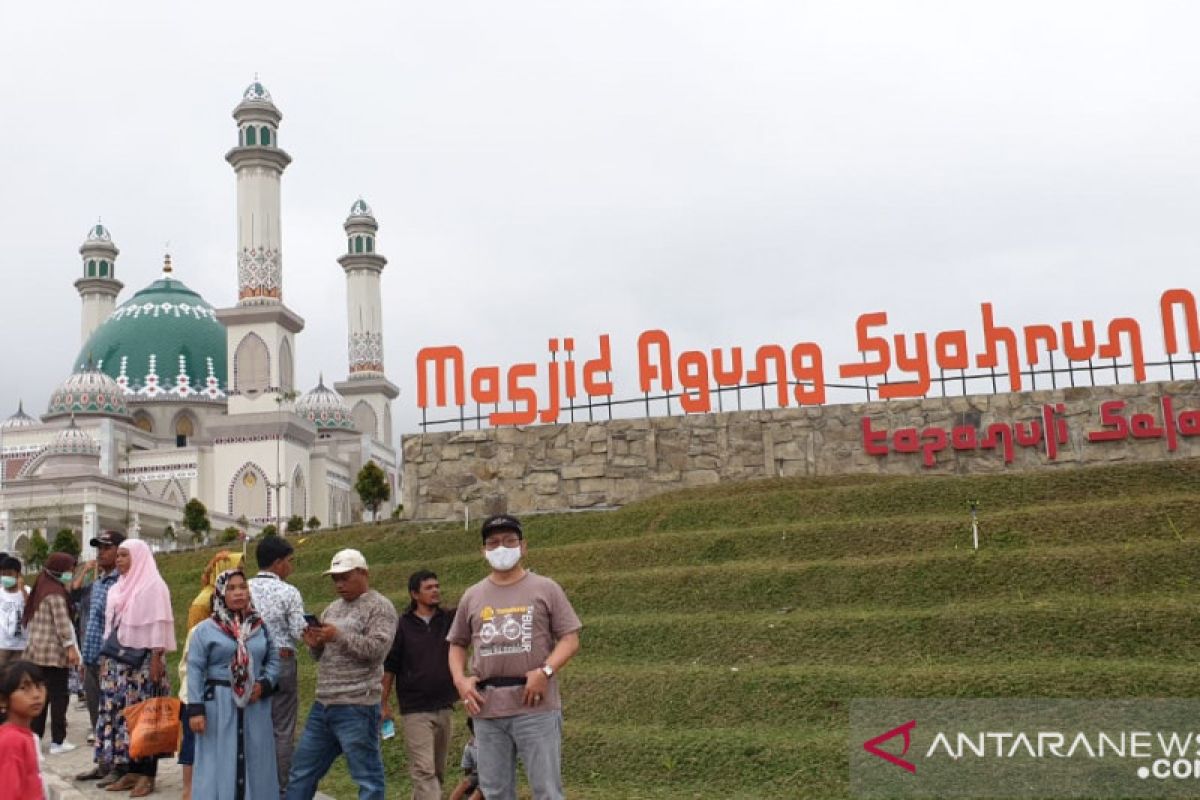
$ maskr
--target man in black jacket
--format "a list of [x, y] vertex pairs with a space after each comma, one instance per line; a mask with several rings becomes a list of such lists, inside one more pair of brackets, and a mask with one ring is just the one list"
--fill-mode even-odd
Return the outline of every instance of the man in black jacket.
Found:
[[384, 666], [382, 716], [385, 721], [394, 719], [391, 705], [392, 689], [395, 685], [406, 745], [407, 759], [413, 786], [413, 800], [440, 800], [451, 733], [451, 710], [458, 697], [449, 669], [447, 635], [455, 614], [455, 609], [442, 610], [439, 580], [433, 572], [422, 570], [412, 574], [409, 579], [410, 604], [398, 621], [395, 639]]

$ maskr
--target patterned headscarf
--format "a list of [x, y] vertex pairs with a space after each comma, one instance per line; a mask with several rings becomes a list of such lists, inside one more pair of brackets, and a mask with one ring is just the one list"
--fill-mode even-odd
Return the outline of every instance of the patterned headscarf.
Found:
[[264, 625], [251, 600], [243, 611], [236, 612], [229, 609], [226, 602], [226, 591], [229, 580], [235, 576], [241, 576], [245, 581], [245, 573], [239, 568], [220, 573], [214, 585], [212, 618], [219, 628], [236, 642], [236, 649], [230, 663], [231, 685], [236, 706], [244, 708], [248, 705], [252, 691], [253, 677], [251, 671], [251, 661], [247, 644], [253, 633]]
[[224, 571], [240, 567], [242, 562], [242, 552], [223, 550], [213, 556], [201, 575], [201, 590], [189, 606], [187, 620], [188, 630], [212, 616], [212, 598], [215, 579]]

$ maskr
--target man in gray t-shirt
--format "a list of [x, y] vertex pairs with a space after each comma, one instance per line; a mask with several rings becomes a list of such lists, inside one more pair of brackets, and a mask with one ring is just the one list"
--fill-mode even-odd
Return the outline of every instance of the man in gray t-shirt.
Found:
[[383, 665], [396, 629], [397, 613], [389, 600], [369, 587], [368, 563], [359, 551], [347, 548], [335, 554], [328, 572], [339, 596], [323, 613], [319, 625], [310, 625], [302, 635], [317, 663], [316, 695], [301, 738], [295, 750], [286, 791], [286, 800], [312, 800], [319, 782], [339, 754], [345, 754], [350, 775], [359, 788], [359, 800], [385, 800], [385, 778], [380, 748], [380, 706]]
[[[581, 623], [561, 587], [551, 579], [531, 573], [520, 564], [528, 549], [519, 520], [507, 514], [487, 518], [482, 525], [483, 553], [491, 568], [490, 575], [464, 592], [448, 635], [450, 671], [461, 699], [475, 721], [480, 790], [488, 800], [516, 800], [516, 753], [524, 764], [534, 800], [561, 800], [563, 793], [561, 777], [561, 704], [557, 674], [578, 651]], [[471, 676], [465, 674], [468, 647], [471, 651]]]

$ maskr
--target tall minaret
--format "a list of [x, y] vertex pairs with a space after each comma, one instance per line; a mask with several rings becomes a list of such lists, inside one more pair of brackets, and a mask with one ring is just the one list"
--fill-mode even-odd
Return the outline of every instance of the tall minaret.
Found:
[[238, 305], [269, 304], [282, 302], [282, 264], [280, 210], [281, 206], [280, 179], [292, 158], [278, 145], [278, 128], [282, 115], [256, 76], [232, 114], [238, 125], [238, 146], [229, 151], [225, 157], [237, 174], [238, 249]]
[[381, 290], [380, 279], [387, 260], [376, 251], [375, 245], [378, 223], [366, 203], [360, 198], [352, 206], [344, 227], [347, 238], [347, 252], [338, 258], [347, 278], [349, 380], [334, 385], [351, 406], [356, 427], [362, 432], [392, 447], [392, 439], [390, 401], [398, 397], [399, 389], [387, 379], [384, 370]]
[[124, 285], [115, 278], [115, 261], [120, 250], [112, 243], [110, 234], [104, 226], [98, 222], [90, 230], [84, 243], [79, 250], [82, 257], [83, 276], [74, 283], [82, 302], [81, 327], [81, 343], [85, 344], [97, 327], [105, 321], [114, 310], [116, 298]]
[[237, 253], [238, 302], [235, 307], [217, 311], [217, 317], [227, 328], [229, 367], [229, 415], [279, 411], [277, 400], [294, 389], [295, 334], [303, 329], [304, 321], [282, 303], [281, 208], [280, 180], [292, 158], [279, 147], [278, 129], [282, 116], [256, 75], [232, 114], [237, 124], [237, 145], [226, 154], [226, 159], [237, 173], [238, 248]]

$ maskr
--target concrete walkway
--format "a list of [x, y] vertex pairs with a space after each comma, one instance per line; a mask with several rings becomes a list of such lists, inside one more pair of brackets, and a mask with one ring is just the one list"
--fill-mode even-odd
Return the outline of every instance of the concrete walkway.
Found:
[[[73, 752], [57, 755], [49, 755], [49, 733], [43, 739], [44, 778], [51, 800], [83, 800], [87, 798], [104, 798], [108, 800], [127, 797], [128, 792], [109, 792], [97, 788], [94, 781], [74, 781], [74, 775], [85, 772], [93, 766], [93, 748], [85, 742], [91, 725], [86, 709], [73, 698], [69, 707], [67, 741], [78, 746]], [[155, 796], [166, 798], [179, 798], [182, 794], [182, 771], [175, 758], [171, 757], [159, 760]], [[333, 800], [326, 795], [318, 793], [315, 800]]]

